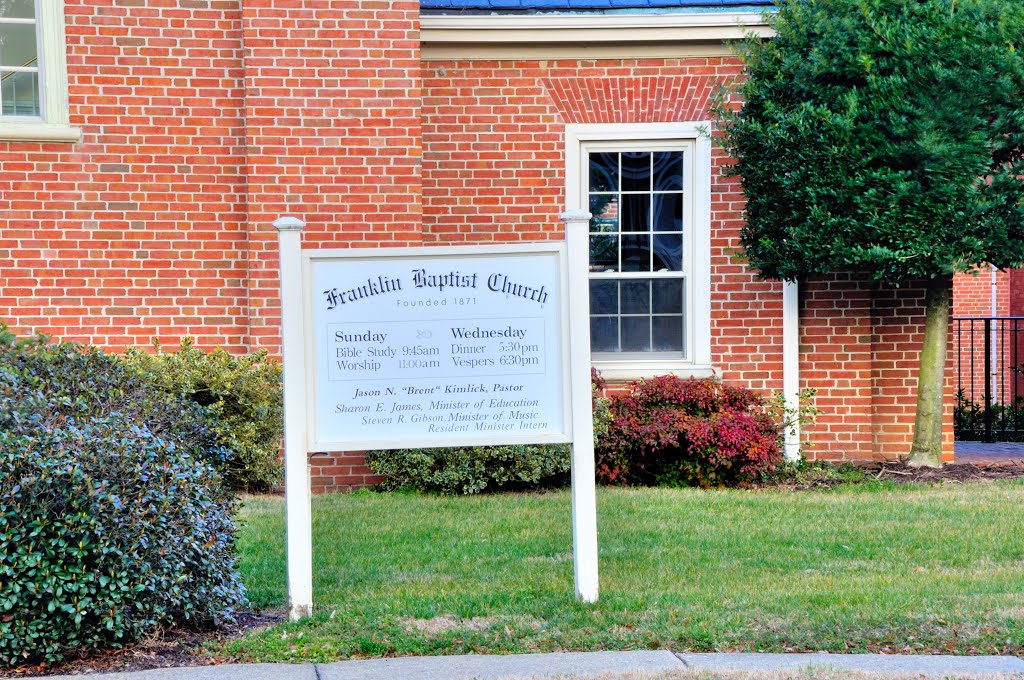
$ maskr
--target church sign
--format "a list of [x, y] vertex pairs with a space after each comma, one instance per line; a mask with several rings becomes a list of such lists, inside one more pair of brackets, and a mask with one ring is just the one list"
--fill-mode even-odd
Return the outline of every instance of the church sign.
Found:
[[325, 250], [301, 250], [302, 221], [288, 216], [274, 222], [279, 233], [285, 413], [284, 441], [289, 611], [293, 620], [311, 614], [313, 569], [309, 453], [381, 449], [523, 444], [571, 443], [572, 514], [575, 591], [580, 600], [593, 603], [598, 597], [597, 541], [590, 375], [587, 212], [571, 211], [563, 215], [567, 240], [509, 245]]

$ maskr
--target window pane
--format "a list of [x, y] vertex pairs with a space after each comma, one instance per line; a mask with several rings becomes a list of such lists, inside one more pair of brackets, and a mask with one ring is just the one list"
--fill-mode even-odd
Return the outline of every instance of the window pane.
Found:
[[604, 314], [618, 314], [619, 310], [618, 299], [618, 282], [614, 280], [599, 279], [590, 281], [590, 312], [595, 315]]
[[621, 271], [637, 272], [642, 271], [646, 272], [650, 271], [650, 235], [645, 234], [641, 235], [622, 235], [622, 250]]
[[618, 153], [591, 153], [589, 157], [589, 192], [618, 192]]
[[618, 237], [614, 236], [590, 236], [590, 271], [616, 271], [618, 268]]
[[645, 232], [650, 231], [650, 194], [630, 195], [622, 195], [621, 231], [628, 232]]
[[36, 64], [37, 51], [36, 42], [36, 28], [34, 24], [20, 24], [0, 23], [0, 66], [15, 67], [32, 66]]
[[623, 280], [621, 284], [621, 310], [623, 314], [650, 314], [650, 280]]
[[654, 254], [653, 271], [682, 271], [682, 234], [678, 233], [654, 234]]
[[653, 157], [654, 171], [654, 191], [670, 191], [682, 189], [683, 169], [682, 163], [683, 157], [683, 152], [656, 152]]
[[653, 286], [652, 303], [652, 309], [655, 314], [681, 314], [683, 310], [683, 279], [655, 279], [651, 282]]
[[645, 316], [641, 317], [622, 317], [621, 321], [622, 327], [622, 340], [621, 338], [622, 351], [626, 352], [633, 351], [639, 352], [650, 351], [650, 317]]
[[622, 157], [622, 191], [651, 191], [651, 154], [647, 152], [623, 152]]
[[35, 0], [0, 0], [0, 18], [8, 18], [31, 19], [35, 18]]
[[618, 351], [618, 326], [616, 317], [591, 317], [591, 345], [592, 351], [599, 352], [613, 352]]
[[10, 72], [0, 71], [0, 115], [9, 116], [40, 116], [40, 102], [38, 82], [38, 72]]
[[683, 231], [682, 216], [682, 193], [653, 195], [653, 231]]
[[652, 321], [653, 331], [652, 351], [683, 351], [682, 316], [655, 316]]
[[590, 196], [590, 210], [592, 217], [590, 224], [590, 232], [611, 232], [618, 231], [618, 220], [619, 210], [617, 194], [596, 194]]

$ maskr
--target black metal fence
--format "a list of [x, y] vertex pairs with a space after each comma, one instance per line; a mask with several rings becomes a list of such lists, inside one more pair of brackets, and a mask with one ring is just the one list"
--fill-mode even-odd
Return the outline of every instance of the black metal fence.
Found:
[[959, 440], [995, 442], [999, 441], [1018, 442], [1024, 441], [1024, 340], [1024, 317], [966, 317], [953, 319], [953, 351], [956, 355], [957, 387], [954, 420], [955, 437]]

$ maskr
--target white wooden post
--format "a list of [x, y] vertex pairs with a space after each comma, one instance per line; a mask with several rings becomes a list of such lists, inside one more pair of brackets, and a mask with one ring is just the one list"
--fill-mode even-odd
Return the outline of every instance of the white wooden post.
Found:
[[294, 217], [282, 217], [272, 223], [279, 233], [283, 377], [284, 383], [284, 446], [285, 468], [287, 580], [289, 617], [294, 621], [312, 614], [312, 556], [310, 480], [308, 462], [305, 409], [306, 379], [303, 312], [304, 308], [301, 256], [301, 233], [306, 223]]
[[575, 588], [578, 599], [587, 602], [596, 602], [599, 594], [595, 472], [591, 387], [591, 364], [589, 302], [589, 222], [592, 214], [583, 210], [570, 210], [559, 216], [565, 224], [568, 272], [569, 336], [565, 340], [572, 343], [570, 365], [573, 442], [571, 464], [572, 508]]
[[794, 419], [784, 433], [784, 456], [787, 461], [793, 462], [800, 459], [800, 424], [798, 416], [800, 407], [799, 398], [799, 290], [797, 282], [784, 281], [783, 288], [783, 392], [786, 409]]

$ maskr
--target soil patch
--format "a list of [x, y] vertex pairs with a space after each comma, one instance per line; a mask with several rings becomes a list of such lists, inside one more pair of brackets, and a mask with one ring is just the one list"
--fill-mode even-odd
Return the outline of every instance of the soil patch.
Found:
[[215, 629], [201, 630], [174, 627], [162, 628], [136, 643], [121, 649], [100, 651], [69, 658], [57, 665], [29, 665], [8, 669], [0, 669], [0, 677], [29, 677], [49, 675], [88, 675], [98, 673], [137, 671], [170, 667], [217, 665], [227, 661], [213, 659], [206, 655], [202, 648], [205, 643], [225, 641], [240, 637], [247, 631], [277, 624], [286, 619], [283, 611], [237, 612], [235, 623], [227, 624]]
[[992, 482], [990, 481], [1024, 478], [1024, 461], [984, 463], [948, 463], [939, 468], [913, 467], [901, 461], [873, 461], [852, 463], [812, 465], [799, 472], [770, 480], [754, 486], [762, 488], [768, 487], [795, 490], [809, 490], [834, 487], [842, 485], [882, 481], [903, 484], [924, 484], [933, 485]]

